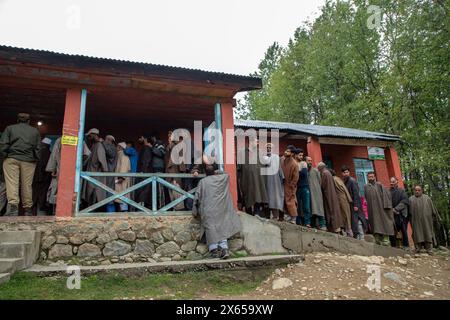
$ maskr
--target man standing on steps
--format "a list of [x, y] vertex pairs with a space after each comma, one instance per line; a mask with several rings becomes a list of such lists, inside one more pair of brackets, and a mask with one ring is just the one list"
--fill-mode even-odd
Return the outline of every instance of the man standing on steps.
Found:
[[299, 163], [299, 176], [297, 194], [298, 208], [301, 213], [302, 219], [303, 219], [302, 224], [311, 229], [311, 196], [309, 184], [309, 174], [307, 162], [302, 157]]
[[237, 165], [237, 169], [240, 176], [240, 189], [242, 193], [244, 201], [246, 212], [252, 215], [263, 215], [263, 207], [268, 203], [268, 199], [265, 180], [265, 176], [261, 174], [264, 165], [261, 161], [259, 154], [259, 141], [256, 139], [249, 139], [248, 147], [239, 152], [244, 152], [245, 162]]
[[430, 197], [424, 194], [421, 186], [418, 185], [414, 187], [414, 195], [409, 198], [413, 237], [415, 248], [418, 253], [425, 249], [427, 253], [432, 254], [432, 250], [433, 242], [436, 243], [435, 233], [433, 226], [433, 218], [440, 222], [441, 218]]
[[340, 233], [342, 224], [342, 219], [339, 208], [340, 208], [337, 194], [333, 177], [331, 173], [327, 168], [325, 163], [319, 161], [318, 168], [321, 175], [321, 185], [324, 202], [325, 216], [327, 224], [328, 231], [335, 233]]
[[353, 238], [353, 232], [351, 226], [351, 212], [350, 207], [353, 201], [342, 179], [336, 175], [336, 172], [330, 168], [330, 171], [332, 174], [339, 203], [339, 210], [341, 214], [341, 218], [342, 222], [341, 227], [341, 231], [342, 235], [346, 235]]
[[315, 218], [317, 221], [316, 229], [317, 228], [321, 230], [326, 231], [326, 225], [324, 212], [323, 197], [321, 187], [321, 177], [320, 173], [317, 168], [313, 168], [312, 158], [307, 155], [306, 160], [309, 172], [308, 176], [311, 198], [311, 210], [312, 218]]
[[368, 209], [369, 222], [371, 226], [377, 244], [386, 246], [390, 246], [389, 236], [394, 236], [394, 221], [391, 198], [390, 194], [382, 184], [376, 181], [376, 176], [374, 172], [368, 172], [368, 179], [369, 183], [364, 186], [364, 194], [366, 198]]
[[284, 175], [282, 169], [280, 165], [280, 158], [278, 154], [273, 154], [272, 152], [273, 144], [269, 142], [266, 146], [267, 150], [267, 154], [262, 158], [262, 163], [268, 167], [272, 170], [271, 174], [266, 175], [266, 187], [268, 199], [268, 206], [271, 213], [270, 219], [278, 220], [280, 215], [279, 213], [283, 210], [284, 206]]
[[352, 203], [350, 204], [351, 214], [351, 225], [354, 237], [360, 240], [364, 240], [364, 235], [367, 229], [367, 223], [362, 209], [362, 205], [361, 198], [359, 192], [359, 188], [358, 184], [355, 179], [350, 176], [350, 169], [346, 166], [342, 166], [342, 174], [344, 181], [346, 187], [352, 199]]
[[295, 224], [298, 215], [297, 208], [298, 204], [296, 195], [297, 185], [299, 177], [299, 166], [294, 158], [297, 151], [294, 145], [290, 145], [285, 149], [284, 155], [281, 159], [281, 166], [285, 178], [284, 183], [284, 201], [285, 213], [287, 213], [286, 220], [288, 222]]
[[[409, 249], [408, 232], [407, 232], [409, 220], [409, 200], [407, 195], [404, 189], [398, 187], [398, 179], [395, 177], [391, 177], [390, 181], [391, 187], [390, 191], [391, 193], [392, 204], [394, 215], [395, 228], [397, 232], [401, 230], [403, 249]], [[397, 247], [397, 240], [396, 235], [390, 237], [392, 247]]]
[[[32, 185], [36, 163], [39, 157], [41, 141], [39, 131], [30, 125], [30, 115], [26, 113], [18, 113], [17, 124], [11, 125], [6, 128], [0, 139], [0, 157], [4, 159], [3, 165], [7, 194], [8, 205], [6, 215], [9, 216], [17, 216], [19, 211], [19, 202], [22, 201], [25, 215], [31, 216], [33, 203], [32, 194]], [[20, 190], [21, 200], [19, 196], [19, 188]]]

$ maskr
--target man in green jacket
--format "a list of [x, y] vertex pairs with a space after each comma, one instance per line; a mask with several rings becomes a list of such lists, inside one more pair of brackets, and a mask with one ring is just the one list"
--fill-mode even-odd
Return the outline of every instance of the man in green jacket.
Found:
[[[8, 204], [6, 216], [18, 216], [18, 208], [20, 200], [22, 200], [25, 215], [32, 215], [32, 208], [33, 204], [32, 197], [32, 185], [34, 173], [40, 150], [40, 135], [38, 130], [30, 125], [30, 115], [25, 113], [19, 113], [18, 116], [17, 124], [8, 126], [3, 133], [0, 139], [0, 157], [4, 159], [3, 164], [3, 168], [5, 179]], [[21, 199], [19, 195], [19, 186], [20, 190]]]

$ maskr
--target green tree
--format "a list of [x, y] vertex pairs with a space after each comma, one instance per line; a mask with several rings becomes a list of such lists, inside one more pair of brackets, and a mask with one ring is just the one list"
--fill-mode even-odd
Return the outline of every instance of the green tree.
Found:
[[263, 90], [249, 93], [240, 108], [247, 110], [246, 118], [344, 126], [377, 131], [401, 135], [403, 140], [397, 147], [408, 188], [420, 183], [432, 197], [445, 220], [449, 223], [450, 177], [450, 157], [449, 60], [449, 2], [428, 0], [371, 0], [370, 5], [376, 5], [382, 15], [379, 25], [371, 26], [374, 11], [369, 10], [369, 1], [361, 0], [327, 1], [316, 19], [299, 27], [286, 47], [282, 48], [276, 43], [268, 49], [255, 75], [263, 77]]

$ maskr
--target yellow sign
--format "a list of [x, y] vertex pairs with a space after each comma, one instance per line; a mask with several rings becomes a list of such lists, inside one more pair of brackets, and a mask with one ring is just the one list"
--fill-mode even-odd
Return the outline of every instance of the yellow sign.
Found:
[[76, 146], [78, 141], [78, 137], [77, 136], [73, 136], [63, 135], [61, 141], [61, 142], [63, 145], [67, 145]]

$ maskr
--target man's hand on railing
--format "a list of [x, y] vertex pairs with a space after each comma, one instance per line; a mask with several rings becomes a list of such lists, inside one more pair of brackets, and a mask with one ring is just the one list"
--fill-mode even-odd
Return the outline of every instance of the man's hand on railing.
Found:
[[116, 181], [116, 183], [120, 183], [119, 184], [123, 183], [124, 180], [125, 182], [125, 178], [121, 177], [118, 177]]

